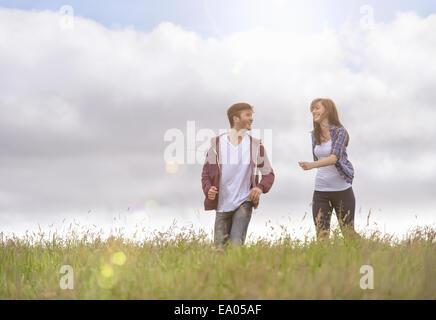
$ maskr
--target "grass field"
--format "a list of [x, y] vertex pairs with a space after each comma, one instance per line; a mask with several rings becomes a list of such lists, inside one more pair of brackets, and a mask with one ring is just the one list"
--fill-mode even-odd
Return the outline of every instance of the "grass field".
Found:
[[[67, 237], [52, 235], [48, 238], [42, 234], [32, 233], [20, 238], [0, 235], [0, 299], [7, 299], [436, 299], [436, 231], [428, 226], [413, 231], [400, 240], [375, 232], [366, 234], [360, 242], [346, 242], [335, 229], [328, 243], [319, 243], [313, 239], [295, 240], [286, 231], [276, 240], [259, 239], [244, 247], [229, 247], [223, 252], [215, 250], [205, 231], [186, 230], [176, 234], [169, 229], [165, 232], [156, 232], [142, 241], [128, 240], [121, 235], [115, 235], [104, 239], [97, 233], [86, 233], [79, 235], [73, 232]], [[362, 265], [372, 266], [374, 289], [362, 289], [360, 285], [362, 277], [370, 274], [360, 272]], [[73, 289], [62, 289], [61, 285], [72, 285]], [[70, 269], [61, 270], [63, 265], [70, 265]]]

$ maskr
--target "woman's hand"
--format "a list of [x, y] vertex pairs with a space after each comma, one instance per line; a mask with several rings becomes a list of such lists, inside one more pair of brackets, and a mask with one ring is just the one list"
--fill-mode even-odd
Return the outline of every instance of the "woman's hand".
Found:
[[302, 169], [306, 170], [310, 170], [314, 168], [315, 168], [314, 163], [315, 162], [298, 162], [298, 163]]

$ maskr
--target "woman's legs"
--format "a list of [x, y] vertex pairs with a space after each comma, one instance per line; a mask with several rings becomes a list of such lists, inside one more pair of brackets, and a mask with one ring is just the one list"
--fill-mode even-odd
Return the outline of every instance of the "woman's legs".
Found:
[[354, 193], [351, 187], [343, 191], [332, 192], [332, 198], [331, 200], [335, 210], [339, 225], [344, 236], [348, 238], [351, 237], [360, 237], [356, 232], [354, 228], [355, 204], [355, 198]]
[[317, 238], [329, 238], [331, 216], [333, 209], [335, 210], [339, 225], [344, 236], [348, 238], [352, 237], [357, 238], [361, 238], [354, 228], [355, 204], [355, 199], [352, 187], [343, 191], [328, 192], [314, 191], [312, 208], [314, 221], [316, 226]]
[[317, 239], [324, 238], [329, 238], [331, 216], [333, 208], [330, 200], [329, 193], [331, 192], [314, 191], [313, 197], [312, 208], [313, 217], [316, 229]]

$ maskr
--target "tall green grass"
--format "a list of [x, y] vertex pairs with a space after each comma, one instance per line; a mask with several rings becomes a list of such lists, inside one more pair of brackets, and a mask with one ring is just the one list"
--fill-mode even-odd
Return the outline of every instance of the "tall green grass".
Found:
[[[48, 237], [42, 233], [29, 233], [21, 237], [0, 235], [0, 299], [7, 299], [436, 299], [436, 229], [429, 227], [415, 228], [401, 239], [375, 231], [363, 235], [361, 240], [345, 241], [336, 228], [328, 241], [320, 242], [308, 237], [303, 240], [294, 239], [290, 233], [282, 232], [279, 238], [273, 240], [259, 238], [242, 247], [229, 247], [225, 250], [216, 250], [205, 230], [184, 229], [182, 233], [170, 228], [165, 232], [155, 232], [141, 241], [129, 239], [120, 234], [104, 238], [101, 233], [87, 232], [79, 234], [72, 231], [66, 236], [52, 235]], [[374, 289], [361, 289], [360, 284], [362, 265], [371, 265], [374, 271]], [[60, 289], [60, 280], [63, 275], [60, 271], [62, 265], [71, 265], [74, 273], [74, 289]]]

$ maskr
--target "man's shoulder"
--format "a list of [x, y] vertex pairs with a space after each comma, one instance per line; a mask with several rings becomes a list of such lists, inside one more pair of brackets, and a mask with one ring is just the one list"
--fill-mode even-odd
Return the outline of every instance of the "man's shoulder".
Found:
[[247, 134], [251, 140], [252, 143], [255, 144], [262, 144], [262, 143], [261, 139], [256, 138], [251, 135]]
[[220, 134], [216, 136], [211, 137], [210, 139], [211, 143], [216, 143], [214, 142], [218, 141], [224, 137], [225, 137], [226, 133], [221, 133], [223, 134]]

